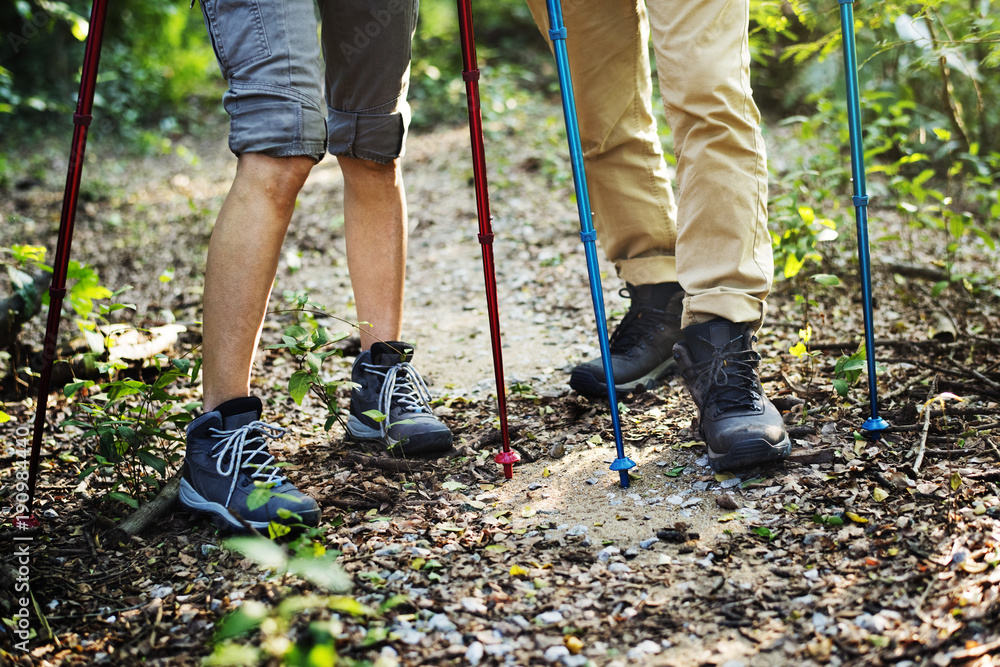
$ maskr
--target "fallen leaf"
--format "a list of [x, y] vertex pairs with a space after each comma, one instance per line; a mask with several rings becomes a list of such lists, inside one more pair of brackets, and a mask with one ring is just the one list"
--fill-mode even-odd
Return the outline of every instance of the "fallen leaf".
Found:
[[860, 516], [853, 512], [848, 511], [844, 513], [852, 522], [859, 523], [867, 523], [868, 519]]
[[881, 502], [887, 498], [889, 494], [884, 490], [880, 487], [877, 487], [873, 490], [872, 495], [873, 499], [878, 502]]
[[527, 578], [529, 571], [516, 564], [511, 567], [509, 572], [510, 576], [514, 577]]

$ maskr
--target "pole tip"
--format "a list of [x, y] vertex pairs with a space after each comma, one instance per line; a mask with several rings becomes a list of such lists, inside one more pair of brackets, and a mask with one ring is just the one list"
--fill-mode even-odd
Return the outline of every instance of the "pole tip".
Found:
[[880, 432], [886, 430], [889, 426], [888, 422], [880, 417], [872, 417], [865, 421], [861, 428], [870, 434], [876, 439], [878, 439]]
[[508, 450], [509, 451], [502, 451], [495, 456], [495, 462], [502, 465], [511, 465], [521, 460], [516, 452]]
[[609, 468], [613, 471], [626, 471], [636, 466], [635, 462], [627, 457], [616, 458]]
[[625, 489], [629, 488], [630, 484], [630, 478], [629, 474], [626, 469], [621, 471], [619, 471], [621, 488]]

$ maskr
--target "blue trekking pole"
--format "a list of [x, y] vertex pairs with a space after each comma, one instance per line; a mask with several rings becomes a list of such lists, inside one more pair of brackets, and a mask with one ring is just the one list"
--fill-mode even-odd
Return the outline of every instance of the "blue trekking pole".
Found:
[[566, 45], [567, 30], [563, 23], [562, 12], [560, 0], [546, 0], [549, 19], [549, 36], [552, 41], [559, 79], [581, 229], [581, 238], [584, 244], [590, 286], [598, 332], [599, 343], [610, 405], [617, 457], [609, 469], [619, 472], [622, 489], [630, 487], [628, 470], [637, 464], [625, 456], [610, 353], [596, 247], [596, 232], [593, 226], [580, 137]]
[[850, 141], [855, 214], [858, 239], [859, 268], [861, 273], [866, 355], [871, 415], [862, 426], [876, 441], [889, 424], [878, 415], [876, 368], [874, 353], [873, 312], [871, 290], [870, 263], [867, 216], [868, 197], [866, 193], [864, 159], [861, 126], [854, 26], [853, 0], [838, 0], [840, 4], [848, 109], [848, 120]]

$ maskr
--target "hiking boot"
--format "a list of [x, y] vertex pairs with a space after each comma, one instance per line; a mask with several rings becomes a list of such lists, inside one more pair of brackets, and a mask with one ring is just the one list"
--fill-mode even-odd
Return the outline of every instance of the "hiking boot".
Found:
[[685, 339], [674, 345], [674, 355], [685, 384], [699, 410], [701, 434], [707, 445], [710, 466], [716, 471], [743, 467], [787, 457], [792, 447], [781, 415], [764, 394], [757, 371], [761, 356], [751, 347], [756, 340], [751, 325], [718, 319], [684, 328]]
[[[232, 514], [237, 514], [256, 530], [266, 528], [270, 523], [318, 525], [321, 512], [315, 500], [299, 491], [282, 475], [274, 457], [267, 451], [267, 440], [280, 438], [286, 430], [260, 421], [263, 406], [256, 396], [230, 400], [192, 421], [187, 428], [187, 448], [179, 494], [180, 502], [189, 509], [210, 514], [227, 526], [237, 530], [245, 528]], [[252, 509], [247, 505], [248, 497], [258, 486], [255, 482], [265, 484], [274, 495], [262, 506]], [[299, 516], [281, 517], [278, 510], [287, 510]]]
[[431, 397], [421, 376], [409, 362], [414, 352], [413, 346], [402, 342], [378, 342], [358, 356], [352, 369], [352, 381], [360, 386], [352, 390], [350, 414], [347, 424], [347, 433], [356, 439], [381, 441], [390, 450], [397, 448], [404, 454], [421, 454], [448, 450], [452, 444], [452, 433], [433, 413], [429, 405]]
[[[677, 283], [635, 286], [627, 283], [621, 294], [631, 299], [628, 311], [611, 336], [609, 342], [612, 370], [617, 394], [653, 388], [675, 364], [672, 352], [674, 344], [683, 338], [680, 327], [684, 292]], [[606, 378], [601, 356], [577, 366], [572, 372], [569, 384], [578, 393], [589, 396], [607, 396]]]

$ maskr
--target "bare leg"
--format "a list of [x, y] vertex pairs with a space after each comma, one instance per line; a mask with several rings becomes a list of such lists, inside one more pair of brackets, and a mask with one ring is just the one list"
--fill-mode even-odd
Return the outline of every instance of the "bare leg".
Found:
[[379, 340], [398, 341], [401, 335], [407, 235], [405, 195], [399, 159], [387, 164], [340, 156], [338, 160], [344, 175], [345, 189], [344, 206], [345, 230], [348, 264], [359, 321], [371, 323], [361, 327], [361, 345], [366, 350]]
[[239, 159], [236, 176], [216, 221], [209, 248], [203, 303], [204, 410], [208, 412], [227, 400], [248, 396], [250, 373], [279, 259], [281, 247], [295, 204], [297, 195], [315, 162], [309, 157], [274, 158], [258, 154], [244, 154]]

